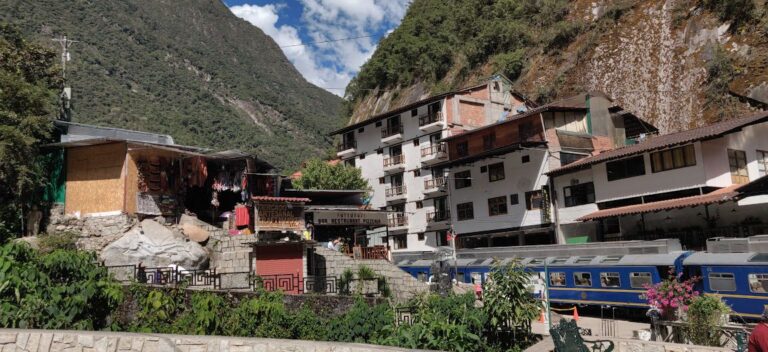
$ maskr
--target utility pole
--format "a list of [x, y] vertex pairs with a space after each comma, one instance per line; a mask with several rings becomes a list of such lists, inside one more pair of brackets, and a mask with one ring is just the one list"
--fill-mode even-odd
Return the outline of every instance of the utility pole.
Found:
[[66, 73], [67, 63], [70, 59], [70, 54], [69, 49], [72, 44], [78, 42], [78, 41], [68, 39], [66, 35], [61, 37], [52, 39], [52, 41], [58, 42], [60, 44], [62, 51], [61, 57], [62, 73], [62, 91], [60, 95], [60, 101], [61, 105], [60, 109], [59, 120], [71, 121], [71, 108], [70, 103], [72, 95], [71, 92], [71, 88], [67, 84], [67, 80]]

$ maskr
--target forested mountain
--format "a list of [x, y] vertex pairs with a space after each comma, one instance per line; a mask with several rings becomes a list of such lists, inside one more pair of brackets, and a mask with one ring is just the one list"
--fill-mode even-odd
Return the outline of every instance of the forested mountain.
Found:
[[26, 36], [58, 50], [58, 45], [50, 39], [63, 34], [77, 41], [71, 48], [72, 58], [67, 67], [69, 81], [73, 88], [74, 121], [80, 122], [171, 134], [177, 143], [210, 147], [216, 149], [237, 148], [254, 152], [282, 169], [291, 170], [306, 158], [323, 154], [331, 144], [326, 134], [344, 123], [339, 111], [341, 99], [307, 82], [285, 57], [274, 41], [257, 28], [233, 15], [220, 0], [1, 0], [0, 5], [0, 22], [9, 22], [20, 28]]
[[731, 117], [752, 109], [766, 107], [757, 101], [768, 102], [768, 4], [763, 0], [414, 0], [400, 26], [381, 42], [374, 54], [347, 88], [347, 94], [352, 98], [345, 109], [354, 122], [432, 94], [468, 85], [495, 72], [502, 72], [515, 81], [515, 88], [528, 97], [542, 103], [587, 90], [601, 90], [610, 95], [626, 108], [657, 125], [665, 133]]

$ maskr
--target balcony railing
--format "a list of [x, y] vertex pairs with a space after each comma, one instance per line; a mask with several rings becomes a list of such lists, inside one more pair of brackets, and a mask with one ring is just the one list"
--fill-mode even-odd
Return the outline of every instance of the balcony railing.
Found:
[[442, 120], [442, 112], [435, 112], [419, 118], [419, 127], [420, 127], [437, 122]]
[[448, 210], [438, 210], [431, 212], [427, 213], [427, 221], [428, 223], [433, 222], [446, 221], [450, 219], [450, 211]]
[[386, 189], [385, 192], [385, 197], [388, 198], [403, 195], [406, 193], [406, 187], [403, 185], [399, 186], [394, 186]]
[[388, 167], [395, 166], [404, 163], [404, 154], [392, 156], [383, 159], [383, 165], [385, 168]]
[[424, 180], [424, 189], [427, 190], [442, 187], [446, 185], [446, 181], [447, 181], [445, 177], [434, 177], [436, 178], [428, 179]]
[[393, 126], [388, 126], [383, 129], [382, 128], [381, 134], [382, 138], [386, 138], [403, 132], [403, 126], [401, 125], [397, 125]]
[[440, 153], [445, 153], [446, 151], [446, 147], [445, 143], [438, 143], [440, 144], [436, 144], [429, 146], [421, 148], [421, 155], [422, 157], [426, 157], [434, 155]]
[[356, 140], [352, 140], [350, 141], [346, 141], [341, 144], [337, 146], [337, 152], [339, 152], [347, 150], [356, 148], [357, 146]]
[[395, 215], [390, 215], [388, 219], [388, 223], [389, 227], [400, 227], [407, 226], [408, 222], [407, 220], [407, 216], [403, 214], [397, 214]]

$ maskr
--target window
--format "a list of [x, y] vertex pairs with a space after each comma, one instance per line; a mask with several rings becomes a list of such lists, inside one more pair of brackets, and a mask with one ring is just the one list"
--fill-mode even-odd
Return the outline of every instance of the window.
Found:
[[615, 272], [605, 272], [600, 274], [601, 287], [614, 288], [619, 287], [621, 286], [620, 281], [619, 273]]
[[549, 263], [552, 264], [565, 264], [568, 260], [571, 257], [558, 257], [554, 259]]
[[471, 186], [472, 185], [471, 174], [470, 170], [455, 173], [454, 177], [455, 179], [455, 188], [458, 189], [466, 188]]
[[419, 138], [415, 138], [413, 141], [413, 145], [415, 146], [419, 146], [420, 143]]
[[366, 156], [366, 154], [364, 153], [360, 155], [359, 158], [360, 160], [364, 160]]
[[531, 259], [528, 264], [531, 265], [540, 265], [544, 263], [545, 257], [537, 257], [532, 259]]
[[582, 287], [591, 287], [592, 285], [591, 273], [583, 272], [577, 272], [575, 273], [574, 274], [574, 280], [575, 286]]
[[468, 203], [463, 203], [457, 204], [457, 219], [460, 221], [465, 220], [469, 220], [474, 218], [473, 207], [473, 203], [471, 202], [466, 202]]
[[512, 194], [508, 197], [510, 197], [510, 205], [515, 205], [519, 204], [519, 198], [518, 194]]
[[447, 236], [448, 234], [446, 230], [441, 230], [443, 231], [438, 231], [434, 234], [436, 234], [436, 242], [438, 246], [448, 246], [448, 240]]
[[748, 274], [748, 280], [751, 292], [756, 293], [768, 293], [768, 274]]
[[418, 115], [418, 110], [416, 109], [412, 109], [411, 112], [411, 117], [414, 117]]
[[463, 141], [456, 144], [456, 148], [457, 156], [459, 157], [463, 157], [468, 156], [469, 152], [468, 146], [468, 142], [467, 141]]
[[630, 288], [644, 288], [652, 284], [652, 278], [651, 273], [647, 272], [630, 272]]
[[416, 177], [420, 177], [421, 175], [421, 170], [419, 169], [415, 169], [417, 170], [413, 170], [413, 176]]
[[357, 130], [358, 133], [362, 133], [364, 132], [364, 128], [362, 127]]
[[484, 135], [483, 138], [483, 146], [484, 150], [490, 150], [494, 148], [496, 139], [495, 134], [496, 133], [490, 133], [492, 134]]
[[730, 273], [709, 273], [709, 286], [712, 291], [736, 291], [736, 284], [734, 274]]
[[740, 150], [728, 149], [727, 151], [732, 181], [732, 183], [737, 184], [744, 184], [749, 182], [748, 172], [746, 166], [746, 155], [744, 151]]
[[383, 154], [383, 148], [379, 148], [381, 149], [377, 149], [376, 152], [378, 154]]
[[617, 263], [621, 260], [623, 256], [621, 255], [610, 255], [612, 256], [607, 256], [603, 258], [600, 262], [601, 263]]
[[494, 164], [488, 166], [489, 182], [493, 182], [497, 181], [502, 180], [505, 178], [504, 168], [503, 161], [502, 163], [498, 163]]
[[418, 240], [420, 241], [424, 241], [425, 237], [425, 234], [423, 233], [418, 233]]
[[542, 208], [543, 196], [541, 190], [525, 192], [526, 208], [528, 210], [536, 210]]
[[592, 182], [588, 182], [572, 186], [564, 187], [563, 189], [565, 200], [565, 207], [569, 207], [593, 203], [595, 202], [594, 186]]
[[416, 209], [422, 209], [423, 207], [423, 202], [421, 201], [417, 201], [415, 202], [416, 204]]
[[456, 278], [458, 282], [465, 282], [464, 272], [457, 272], [457, 274]]
[[407, 234], [403, 234], [405, 235], [398, 235], [393, 237], [394, 241], [394, 245], [395, 249], [406, 249], [407, 247]]
[[378, 121], [375, 123], [375, 127], [380, 127], [382, 126], [382, 122], [380, 121]]
[[652, 172], [659, 172], [696, 165], [694, 144], [690, 144], [685, 146], [657, 152], [651, 154]]
[[607, 176], [607, 180], [610, 181], [644, 175], [645, 174], [644, 155], [630, 158], [606, 163]]
[[521, 161], [522, 163], [526, 163], [530, 162], [530, 156], [528, 155], [524, 155], [523, 157], [522, 155]]
[[551, 272], [550, 275], [550, 286], [565, 286], [566, 284], [566, 276], [564, 272]]
[[760, 177], [765, 176], [768, 174], [768, 152], [758, 150], [756, 154], [757, 154], [758, 172]]
[[486, 173], [488, 169], [487, 165], [483, 166], [481, 166], [480, 169], [480, 173]]
[[344, 164], [348, 166], [354, 167], [356, 166], [355, 159], [356, 158], [352, 158], [344, 160]]
[[560, 158], [561, 166], [564, 166], [579, 160], [588, 156], [590, 155], [564, 152], [560, 152]]
[[489, 216], [493, 216], [507, 214], [506, 196], [502, 196], [500, 197], [496, 197], [488, 199]]
[[385, 179], [384, 177], [380, 177], [379, 180], [379, 184], [385, 184]]

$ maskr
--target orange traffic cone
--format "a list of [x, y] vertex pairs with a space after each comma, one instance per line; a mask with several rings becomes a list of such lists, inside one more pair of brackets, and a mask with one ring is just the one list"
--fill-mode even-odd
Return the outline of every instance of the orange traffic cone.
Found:
[[578, 321], [579, 320], [579, 316], [577, 306], [574, 306], [573, 319], [574, 321]]
[[541, 323], [545, 323], [546, 319], [545, 321], [545, 315], [544, 310], [540, 310], [540, 317], [538, 322]]

